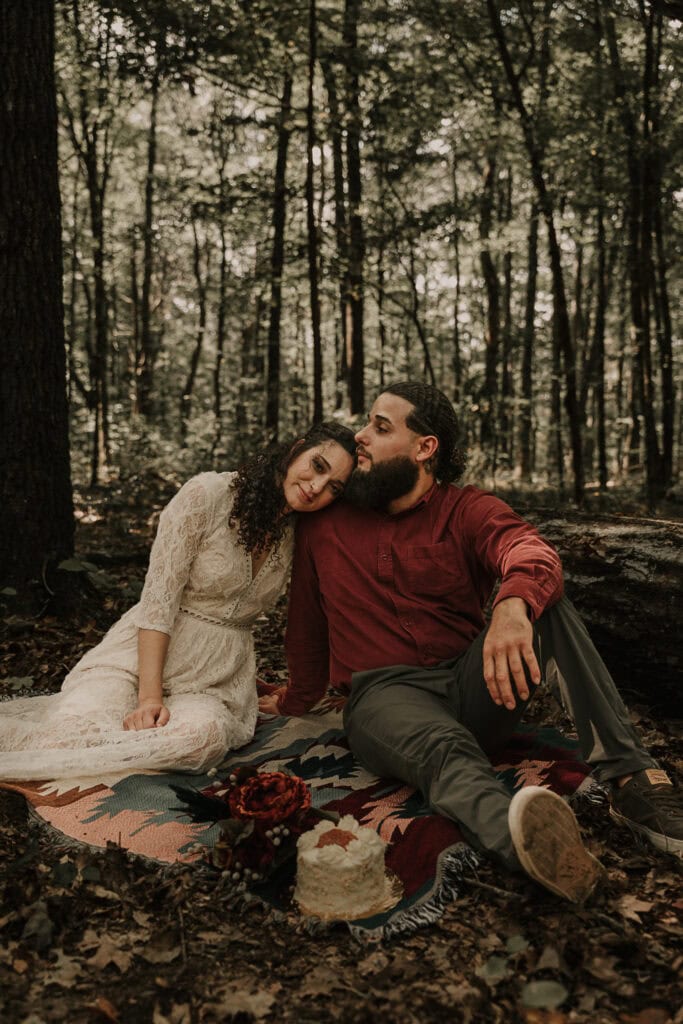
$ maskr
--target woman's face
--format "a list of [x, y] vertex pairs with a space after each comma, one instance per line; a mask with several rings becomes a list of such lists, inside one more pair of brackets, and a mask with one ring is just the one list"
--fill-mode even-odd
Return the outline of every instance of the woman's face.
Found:
[[330, 440], [317, 445], [304, 451], [295, 457], [288, 467], [283, 484], [283, 490], [286, 504], [289, 509], [296, 512], [312, 512], [321, 510], [342, 494], [345, 485], [352, 471], [354, 463], [350, 454], [337, 442]]

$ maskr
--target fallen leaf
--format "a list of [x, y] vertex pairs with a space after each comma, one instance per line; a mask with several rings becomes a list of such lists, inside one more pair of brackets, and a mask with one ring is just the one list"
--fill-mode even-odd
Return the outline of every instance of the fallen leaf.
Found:
[[92, 1007], [115, 1024], [119, 1019], [119, 1013], [110, 1001], [105, 996], [98, 996], [92, 1006]]
[[489, 985], [494, 986], [509, 976], [511, 972], [506, 958], [493, 955], [485, 963], [476, 968], [474, 973]]
[[389, 958], [383, 951], [377, 950], [366, 957], [358, 963], [358, 971], [362, 977], [370, 976], [378, 973], [389, 965]]
[[667, 1024], [671, 1019], [669, 1012], [665, 1009], [661, 1007], [650, 1007], [642, 1009], [638, 1014], [633, 1015], [627, 1014], [622, 1014], [619, 1019], [626, 1024]]
[[58, 985], [64, 988], [71, 988], [77, 979], [82, 973], [81, 962], [77, 959], [66, 955], [60, 950], [57, 954], [57, 960], [53, 962], [50, 973], [49, 979], [49, 983]]
[[154, 1008], [152, 1020], [152, 1024], [190, 1024], [191, 1019], [190, 1004], [179, 1004], [172, 1006], [166, 1014], [162, 1012], [158, 1004]]
[[261, 989], [251, 992], [243, 989], [233, 988], [228, 988], [221, 993], [218, 1001], [211, 1004], [213, 1009], [217, 1010], [221, 1020], [228, 1016], [233, 1016], [239, 1013], [250, 1014], [255, 1020], [260, 1020], [269, 1015], [276, 998], [276, 992]]
[[521, 995], [521, 1002], [524, 1007], [555, 1010], [568, 998], [569, 992], [561, 983], [551, 980], [540, 980], [530, 982], [523, 987]]
[[22, 959], [18, 958], [12, 961], [12, 967], [14, 971], [18, 974], [23, 974], [27, 971], [29, 966], [28, 962]]
[[132, 959], [132, 954], [121, 949], [114, 939], [105, 934], [100, 939], [100, 946], [96, 953], [85, 962], [89, 965], [101, 969], [103, 969], [112, 964], [123, 974], [128, 968]]
[[339, 971], [331, 968], [324, 964], [321, 964], [304, 974], [298, 988], [299, 995], [303, 997], [313, 997], [329, 994], [331, 990], [336, 989], [340, 990], [346, 987], [344, 982], [340, 980]]
[[618, 912], [627, 919], [640, 924], [641, 920], [640, 914], [649, 912], [654, 905], [653, 902], [642, 900], [633, 895], [625, 895], [618, 900], [617, 905]]

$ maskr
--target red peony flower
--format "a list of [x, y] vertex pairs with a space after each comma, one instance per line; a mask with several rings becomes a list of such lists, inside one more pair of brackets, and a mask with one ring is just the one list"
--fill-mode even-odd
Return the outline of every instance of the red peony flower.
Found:
[[284, 821], [296, 812], [305, 810], [310, 806], [311, 798], [309, 789], [301, 778], [281, 772], [264, 772], [250, 777], [244, 782], [235, 786], [230, 793], [228, 799], [231, 814], [235, 819], [267, 822], [276, 824]]

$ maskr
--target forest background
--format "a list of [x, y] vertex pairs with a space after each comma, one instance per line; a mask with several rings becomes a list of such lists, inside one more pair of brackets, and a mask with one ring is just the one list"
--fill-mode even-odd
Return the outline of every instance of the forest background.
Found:
[[73, 535], [71, 480], [96, 487], [124, 473], [172, 470], [180, 479], [200, 469], [233, 467], [259, 443], [273, 435], [290, 435], [321, 415], [359, 423], [373, 397], [389, 379], [412, 377], [434, 381], [454, 400], [470, 455], [470, 478], [489, 485], [550, 486], [579, 505], [594, 492], [640, 491], [651, 507], [675, 491], [683, 428], [676, 392], [682, 352], [677, 334], [681, 191], [680, 3], [649, 0], [528, 0], [444, 4], [428, 0], [310, 0], [306, 3], [167, 0], [37, 0], [29, 6], [9, 0], [0, 13], [3, 157], [0, 182], [4, 245], [0, 246], [2, 370], [3, 577], [25, 580], [49, 559], [70, 555]]
[[[200, 470], [232, 468], [262, 440], [294, 434], [320, 415], [358, 424], [383, 383], [406, 376], [435, 382], [454, 400], [470, 459], [468, 480], [507, 492], [542, 529], [561, 551], [567, 579], [647, 746], [665, 767], [681, 776], [681, 684], [680, 369], [681, 39], [683, 4], [677, 0], [279, 0], [1, 0], [0, 15], [0, 696], [57, 691], [65, 673], [140, 593], [157, 511], [185, 478]], [[0, 798], [2, 997], [7, 1020], [197, 1024], [232, 1019], [369, 1021], [522, 1021], [526, 1024], [681, 1024], [680, 864], [629, 843], [598, 805], [581, 808], [581, 823], [609, 874], [601, 899], [586, 908], [563, 907], [485, 864], [432, 928], [363, 954], [344, 932], [312, 936], [258, 908], [232, 914], [204, 874], [181, 866], [171, 875], [116, 848], [55, 852], [53, 838], [27, 827], [25, 806]], [[256, 629], [261, 667], [277, 682], [285, 679], [282, 605]], [[523, 1003], [527, 981], [551, 982], [547, 1001]], [[568, 727], [539, 695], [530, 718]]]

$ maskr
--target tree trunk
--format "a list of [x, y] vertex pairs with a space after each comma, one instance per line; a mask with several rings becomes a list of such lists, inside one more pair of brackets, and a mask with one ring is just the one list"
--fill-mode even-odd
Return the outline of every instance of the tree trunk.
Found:
[[192, 221], [193, 237], [193, 267], [197, 292], [199, 311], [196, 339], [185, 384], [181, 395], [180, 406], [180, 425], [181, 443], [185, 444], [188, 423], [191, 415], [191, 408], [195, 379], [205, 338], [207, 314], [207, 296], [210, 258], [207, 253], [205, 271], [202, 273], [202, 254], [197, 229], [196, 219], [193, 215]]
[[307, 104], [306, 181], [305, 186], [307, 221], [307, 244], [312, 336], [313, 342], [313, 422], [320, 422], [323, 417], [322, 377], [323, 373], [320, 304], [318, 281], [318, 242], [315, 209], [313, 149], [315, 144], [314, 97], [315, 71], [317, 56], [317, 25], [315, 0], [309, 0], [309, 51]]
[[459, 195], [457, 179], [457, 158], [454, 152], [452, 164], [453, 206], [454, 228], [452, 235], [455, 284], [455, 291], [453, 303], [453, 334], [452, 365], [454, 378], [453, 399], [454, 406], [459, 407], [463, 383], [463, 374], [460, 335], [460, 305], [461, 285], [460, 235], [459, 220], [460, 215], [459, 204]]
[[519, 456], [520, 476], [523, 481], [530, 481], [534, 466], [532, 441], [533, 437], [533, 375], [536, 297], [538, 268], [538, 208], [536, 202], [532, 204], [527, 247], [527, 274], [524, 329], [522, 353], [521, 384], [521, 399]]
[[495, 188], [497, 172], [495, 155], [487, 155], [479, 213], [480, 262], [486, 295], [485, 358], [485, 368], [480, 437], [481, 445], [487, 455], [487, 449], [497, 440], [498, 405], [497, 398], [497, 372], [500, 344], [500, 289], [496, 267], [489, 245], [493, 219]]
[[43, 577], [48, 564], [72, 554], [74, 529], [69, 459], [64, 322], [62, 299], [62, 249], [58, 171], [56, 97], [54, 75], [54, 6], [51, 0], [5, 0], [0, 6], [0, 137], [0, 205], [4, 214], [0, 231], [0, 451], [0, 578], [3, 586]]
[[271, 260], [271, 282], [270, 315], [267, 348], [266, 411], [265, 421], [266, 429], [277, 439], [279, 429], [280, 361], [280, 328], [282, 305], [282, 278], [284, 270], [284, 248], [286, 213], [286, 180], [287, 154], [291, 132], [291, 102], [293, 81], [291, 73], [287, 68], [284, 77], [278, 128], [276, 168], [273, 192], [273, 238]]
[[154, 414], [154, 372], [159, 352], [159, 335], [153, 330], [151, 314], [151, 294], [154, 269], [154, 202], [156, 163], [158, 102], [163, 54], [165, 46], [163, 33], [156, 45], [155, 62], [150, 85], [150, 116], [147, 147], [147, 160], [144, 199], [144, 218], [142, 227], [143, 257], [140, 318], [140, 362], [137, 379], [137, 411], [146, 418]]
[[[503, 278], [503, 315], [501, 397], [499, 423], [500, 447], [507, 459], [508, 466], [512, 466], [515, 454], [515, 419], [513, 361], [513, 325], [512, 320], [513, 254], [512, 250], [508, 245], [504, 255]], [[508, 166], [508, 171], [506, 176], [502, 218], [508, 226], [512, 220], [512, 168]]]
[[351, 415], [365, 413], [363, 317], [364, 313], [364, 232], [361, 212], [362, 188], [360, 145], [362, 122], [359, 97], [360, 91], [359, 58], [357, 43], [357, 34], [361, 0], [345, 0], [343, 39], [345, 53], [347, 130], [346, 143], [349, 216], [349, 267], [346, 305], [349, 322], [347, 357], [349, 399]]
[[333, 171], [335, 223], [335, 233], [337, 256], [337, 274], [339, 282], [339, 329], [335, 363], [337, 370], [337, 383], [335, 408], [340, 409], [343, 402], [343, 382], [347, 375], [346, 361], [349, 344], [349, 334], [350, 324], [346, 312], [346, 296], [350, 289], [348, 277], [348, 228], [344, 179], [343, 146], [343, 138], [336, 81], [331, 59], [327, 56], [320, 61], [328, 98], [329, 126]]

